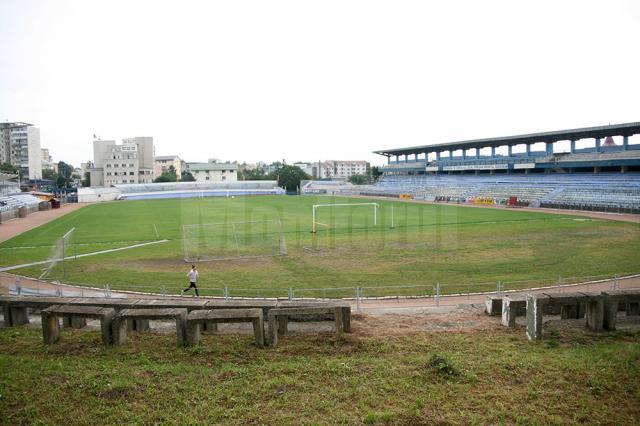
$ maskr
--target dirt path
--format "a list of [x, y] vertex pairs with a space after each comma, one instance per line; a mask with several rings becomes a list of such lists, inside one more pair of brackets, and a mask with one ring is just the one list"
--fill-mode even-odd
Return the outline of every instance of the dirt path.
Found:
[[62, 208], [45, 211], [36, 212], [29, 215], [25, 218], [19, 218], [0, 224], [0, 243], [1, 243], [29, 230], [49, 222], [57, 218], [79, 209], [87, 205], [87, 203], [73, 203], [63, 205]]

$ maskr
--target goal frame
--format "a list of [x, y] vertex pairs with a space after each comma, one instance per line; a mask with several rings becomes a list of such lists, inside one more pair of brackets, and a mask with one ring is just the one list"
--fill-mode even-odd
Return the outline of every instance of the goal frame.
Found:
[[[264, 220], [242, 221], [215, 222], [211, 223], [182, 225], [183, 254], [183, 260], [187, 263], [194, 263], [227, 260], [248, 259], [268, 257], [285, 256], [288, 254], [284, 232], [284, 226], [282, 220], [278, 219], [268, 219]], [[205, 227], [222, 226], [228, 226], [231, 226], [236, 246], [236, 256], [222, 256], [210, 255], [204, 258], [196, 258], [192, 257], [187, 243], [186, 232], [188, 229]], [[278, 229], [278, 253], [268, 253], [252, 255], [241, 255], [239, 252], [238, 234], [235, 229], [236, 226], [247, 224], [262, 224], [265, 223], [272, 223], [277, 225]]]
[[373, 206], [374, 226], [377, 226], [377, 212], [380, 207], [378, 203], [339, 203], [335, 204], [318, 204], [312, 205], [312, 233], [316, 234], [316, 224], [325, 225], [316, 221], [316, 210], [319, 208], [326, 207], [330, 208], [334, 207], [357, 206]]

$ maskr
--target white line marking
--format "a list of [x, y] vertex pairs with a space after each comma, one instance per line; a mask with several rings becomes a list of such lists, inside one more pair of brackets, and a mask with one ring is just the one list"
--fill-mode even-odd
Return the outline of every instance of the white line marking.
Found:
[[[104, 250], [96, 252], [81, 254], [74, 256], [69, 256], [64, 258], [65, 260], [69, 259], [73, 259], [114, 252], [136, 248], [149, 245], [167, 242], [170, 240], [161, 240], [138, 244], [130, 246], [112, 249]], [[45, 260], [26, 264], [16, 265], [3, 268], [0, 268], [0, 272], [2, 272], [32, 266], [44, 264], [51, 263], [51, 260]]]
[[158, 238], [160, 237], [156, 226], [155, 223], [153, 225], [156, 236]]

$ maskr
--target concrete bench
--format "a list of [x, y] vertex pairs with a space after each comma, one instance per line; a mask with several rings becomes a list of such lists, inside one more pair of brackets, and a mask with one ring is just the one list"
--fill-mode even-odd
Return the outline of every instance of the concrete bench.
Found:
[[329, 315], [333, 315], [335, 326], [335, 332], [338, 337], [342, 336], [344, 330], [343, 325], [343, 306], [315, 306], [299, 307], [277, 308], [270, 310], [268, 316], [268, 339], [269, 343], [272, 347], [276, 347], [278, 343], [278, 335], [285, 335], [287, 331], [286, 325], [284, 329], [278, 320], [283, 317], [298, 316], [308, 316]]
[[[134, 309], [162, 309], [183, 308], [189, 311], [196, 309], [204, 309], [206, 305], [206, 301], [202, 300], [191, 300], [169, 299], [138, 299], [131, 308]], [[128, 322], [128, 330], [145, 331], [149, 330], [149, 320], [140, 318]]]
[[[290, 301], [278, 301], [277, 308], [317, 307], [340, 307], [342, 311], [343, 331], [347, 333], [351, 333], [351, 306], [349, 302], [340, 300], [318, 301], [313, 301], [294, 300]], [[298, 316], [294, 315], [290, 316], [280, 316], [278, 320], [279, 328], [281, 331], [281, 335], [287, 332], [288, 322], [290, 319], [294, 321], [308, 321], [334, 319], [333, 312], [331, 314], [319, 315], [315, 317], [307, 315]]]
[[578, 307], [582, 304], [585, 306], [586, 328], [596, 331], [601, 331], [603, 328], [604, 312], [604, 298], [601, 294], [591, 293], [566, 293], [550, 294], [545, 293], [541, 294], [528, 295], [526, 305], [527, 327], [526, 333], [529, 340], [542, 340], [543, 316], [545, 311], [545, 307], [550, 306], [561, 307], [561, 318], [579, 318], [579, 311]]
[[163, 309], [124, 309], [117, 313], [113, 322], [113, 339], [114, 345], [123, 345], [127, 343], [128, 322], [132, 321], [149, 320], [160, 320], [167, 319], [174, 320], [176, 324], [177, 338], [177, 342], [178, 346], [184, 346], [186, 343], [186, 320], [188, 312], [186, 308], [165, 308]]
[[513, 329], [516, 325], [516, 316], [526, 316], [526, 296], [520, 295], [508, 295], [503, 298], [502, 303], [502, 324]]
[[264, 347], [264, 319], [262, 309], [256, 308], [251, 309], [224, 309], [202, 310], [194, 310], [187, 315], [186, 325], [187, 333], [187, 343], [190, 345], [198, 345], [200, 341], [200, 329], [202, 324], [213, 323], [229, 323], [252, 322], [255, 340], [256, 344], [260, 347]]
[[0, 304], [3, 308], [4, 320], [5, 327], [24, 325], [29, 323], [29, 309], [35, 309], [42, 310], [54, 305], [67, 304], [69, 300], [73, 300], [73, 298], [53, 297], [31, 296], [0, 296]]
[[60, 326], [58, 318], [66, 316], [86, 318], [99, 319], [101, 324], [101, 332], [103, 344], [108, 345], [112, 343], [112, 322], [115, 316], [115, 309], [108, 308], [85, 306], [54, 305], [42, 310], [41, 314], [42, 318], [43, 340], [45, 344], [53, 344], [59, 340], [60, 332]]
[[620, 305], [623, 305], [627, 316], [635, 316], [640, 315], [640, 290], [610, 290], [602, 293], [604, 300], [604, 318], [603, 327], [607, 330], [615, 330], [617, 313]]
[[501, 315], [503, 307], [503, 300], [504, 296], [488, 295], [490, 296], [486, 296], [485, 305], [485, 311], [488, 315], [493, 316]]

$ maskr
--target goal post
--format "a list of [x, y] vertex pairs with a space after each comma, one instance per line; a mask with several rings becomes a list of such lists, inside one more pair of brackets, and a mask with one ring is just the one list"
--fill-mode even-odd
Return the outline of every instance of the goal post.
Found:
[[374, 225], [377, 225], [377, 214], [379, 207], [379, 203], [339, 203], [337, 204], [317, 204], [312, 206], [312, 233], [316, 233], [317, 225], [326, 225], [316, 220], [317, 214], [317, 209], [320, 208], [349, 207], [360, 206], [369, 206], [373, 208], [373, 213]]
[[257, 221], [231, 221], [216, 223], [186, 225], [182, 226], [183, 242], [183, 253], [185, 262], [198, 262], [288, 255], [282, 222], [278, 220], [259, 220]]
[[42, 271], [38, 279], [45, 279], [54, 269], [58, 265], [62, 265], [62, 276], [65, 277], [65, 260], [75, 255], [75, 251], [71, 250], [75, 233], [75, 226], [67, 231], [64, 235], [56, 240], [51, 248], [48, 259], [48, 264]]

